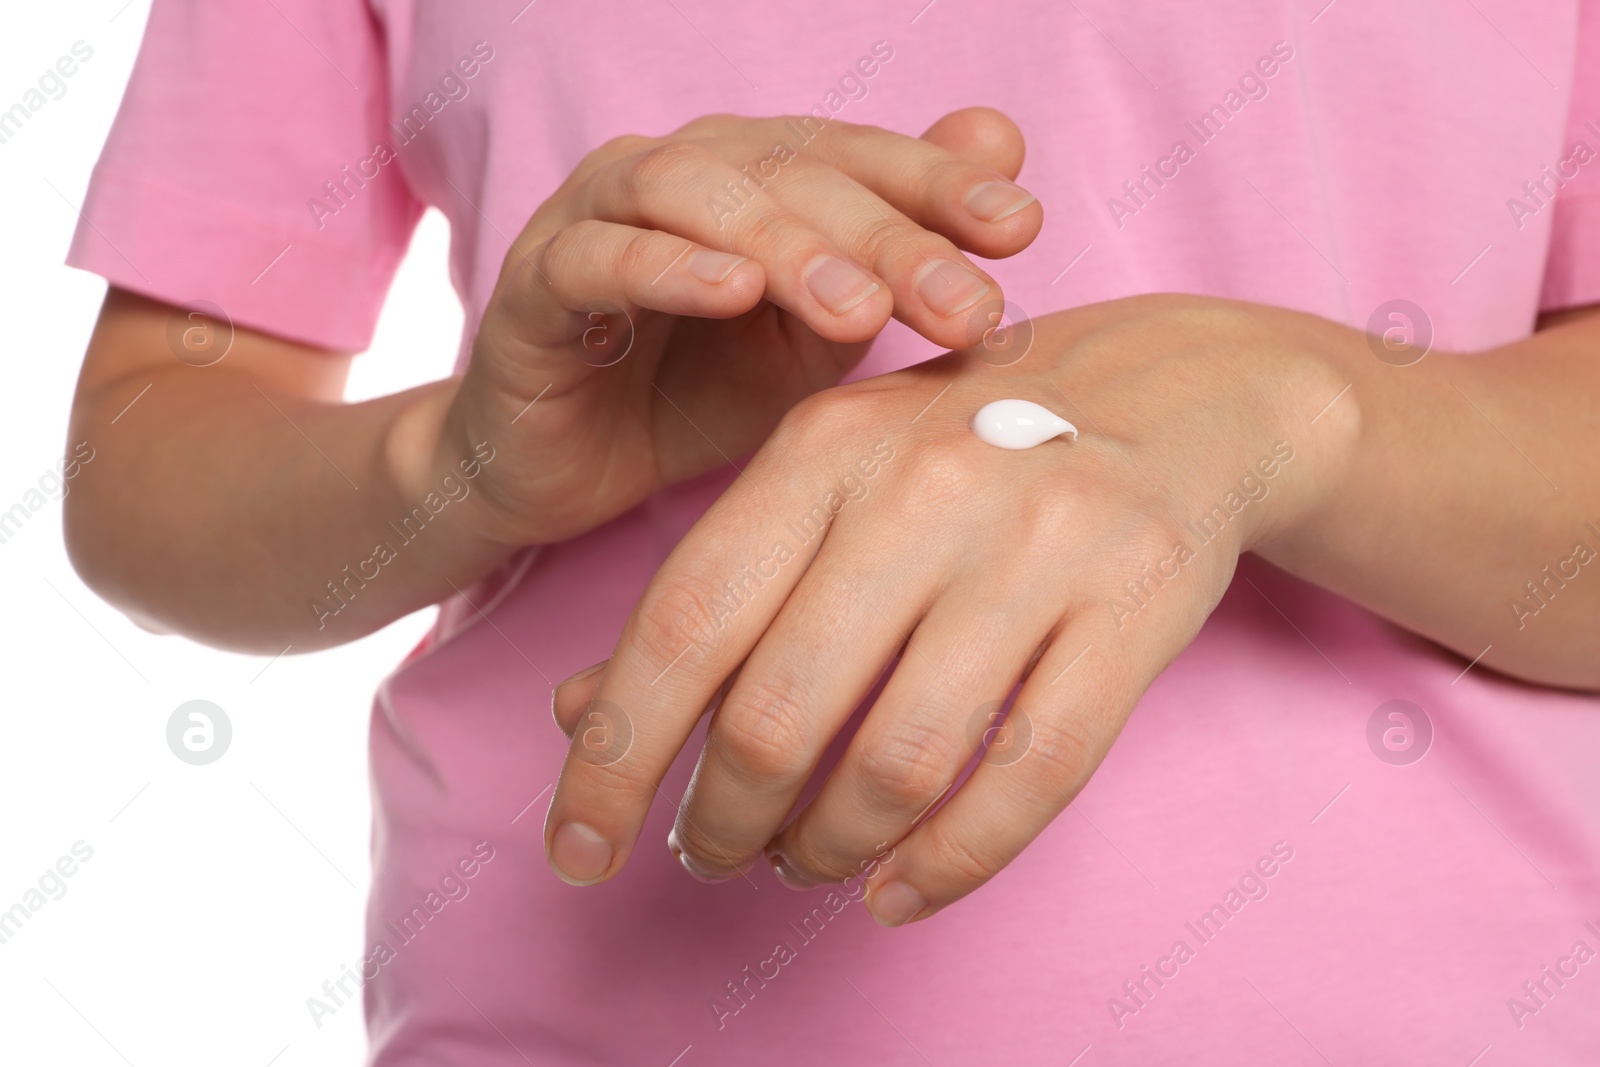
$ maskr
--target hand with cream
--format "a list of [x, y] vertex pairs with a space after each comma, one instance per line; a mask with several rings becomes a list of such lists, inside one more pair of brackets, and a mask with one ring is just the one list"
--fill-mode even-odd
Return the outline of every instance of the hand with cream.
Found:
[[[692, 875], [725, 879], [767, 854], [783, 882], [797, 887], [841, 879], [890, 845], [896, 857], [869, 889], [868, 908], [889, 926], [929, 915], [971, 891], [1015, 857], [1087, 782], [1143, 690], [1191, 639], [1227, 587], [1239, 554], [1280, 531], [1321, 501], [1351, 441], [1353, 404], [1309, 421], [1346, 384], [1311, 352], [1341, 329], [1310, 316], [1188, 297], [1139, 297], [1036, 319], [1033, 351], [1017, 364], [999, 369], [966, 352], [821, 393], [795, 407], [733, 485], [679, 544], [635, 609], [608, 664], [557, 689], [556, 716], [569, 733], [594, 697], [631, 710], [640, 728], [626, 759], [603, 768], [570, 754], [548, 815], [546, 844], [557, 871], [583, 885], [612, 876], [624, 863], [663, 774], [708, 707], [715, 706], [700, 763], [668, 844]], [[1155, 561], [1170, 560], [1186, 526], [1237, 491], [1242, 479], [1269, 487], [1188, 556], [1138, 614], [1114, 612]], [[985, 715], [1019, 683], [1032, 743], [1019, 762], [985, 761], [959, 789], [949, 790], [993, 722]], [[829, 745], [892, 662], [893, 672], [818, 795], [792, 811]]]

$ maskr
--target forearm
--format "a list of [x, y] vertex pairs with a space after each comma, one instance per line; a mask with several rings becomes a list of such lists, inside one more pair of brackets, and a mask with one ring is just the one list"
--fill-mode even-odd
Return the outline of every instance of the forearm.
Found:
[[[70, 439], [92, 444], [95, 459], [80, 469], [65, 503], [68, 548], [88, 584], [144, 623], [240, 651], [310, 650], [351, 640], [444, 597], [482, 575], [511, 550], [465, 533], [460, 521], [482, 455], [430, 455], [428, 420], [450, 382], [358, 404], [320, 403], [222, 365], [200, 369], [174, 362], [171, 366], [108, 381], [79, 392]], [[144, 395], [117, 416], [148, 382]]]
[[1596, 411], [1600, 404], [1600, 322], [1590, 316], [1495, 350], [1473, 354], [1431, 353], [1411, 367], [1392, 367], [1375, 358], [1364, 335], [1345, 330], [1325, 351], [1352, 384], [1324, 419], [1349, 417], [1335, 409], [1346, 404], [1359, 413], [1360, 431], [1346, 471], [1288, 531], [1254, 548], [1261, 556], [1355, 601], [1488, 667], [1546, 685], [1600, 688], [1600, 453], [1596, 446]]

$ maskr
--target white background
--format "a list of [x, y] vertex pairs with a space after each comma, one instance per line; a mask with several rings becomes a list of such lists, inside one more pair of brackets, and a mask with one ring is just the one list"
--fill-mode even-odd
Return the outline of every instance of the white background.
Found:
[[[104, 604], [78, 580], [63, 552], [60, 503], [51, 500], [0, 548], [0, 657], [5, 667], [0, 719], [0, 912], [17, 903], [80, 840], [94, 853], [0, 950], [0, 1063], [13, 1064], [281, 1067], [362, 1062], [364, 1038], [359, 1004], [348, 1003], [315, 1027], [305, 1001], [362, 954], [362, 915], [368, 879], [369, 804], [365, 744], [371, 692], [431, 623], [431, 609], [340, 650], [271, 660], [216, 652], [179, 638], [150, 635]], [[93, 48], [93, 58], [0, 151], [5, 236], [0, 241], [0, 305], [4, 326], [5, 387], [0, 389], [0, 513], [19, 501], [62, 456], [73, 381], [104, 290], [103, 280], [62, 266], [90, 173], [130, 72], [149, 7], [148, 0], [97, 0], [82, 4], [13, 4], [0, 43], [0, 111], [15, 103], [77, 40]], [[446, 273], [447, 228], [429, 213], [400, 272], [371, 351], [356, 360], [350, 395], [357, 398], [390, 392], [449, 373], [462, 318]], [[223, 758], [208, 766], [185, 765], [166, 746], [166, 721], [178, 705], [193, 699], [212, 700], [230, 717], [234, 736]]]

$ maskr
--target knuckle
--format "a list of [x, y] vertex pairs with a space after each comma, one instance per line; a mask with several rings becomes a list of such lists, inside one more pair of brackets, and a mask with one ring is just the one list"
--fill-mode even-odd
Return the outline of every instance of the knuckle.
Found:
[[1030, 769], [1032, 774], [1049, 782], [1052, 788], [1063, 790], [1072, 795], [1092, 766], [1093, 758], [1089, 740], [1077, 725], [1066, 722], [1055, 722], [1036, 717], [1031, 722], [1032, 734], [1030, 744], [1024, 759], [1034, 765]]
[[657, 143], [657, 139], [635, 134], [625, 134], [607, 140], [585, 155], [569, 177], [569, 183], [585, 181], [616, 162], [644, 152]]
[[526, 247], [514, 244], [503, 261], [500, 274], [501, 284], [496, 293], [496, 302], [508, 302], [514, 308], [521, 308], [522, 302], [535, 297], [543, 287], [541, 275], [549, 277], [550, 241], [541, 245]]
[[870, 142], [863, 144], [864, 137], [872, 127], [846, 121], [835, 116], [823, 119], [819, 127], [819, 116], [811, 113], [790, 114], [784, 118], [785, 128], [791, 127], [802, 130], [828, 130], [828, 143], [832, 145], [835, 152], [848, 152], [872, 147]]
[[655, 266], [657, 240], [655, 233], [650, 231], [642, 231], [631, 236], [618, 252], [617, 267], [621, 278], [650, 277], [654, 272], [651, 268]]
[[994, 174], [993, 169], [962, 156], [947, 156], [934, 160], [924, 171], [925, 182], [924, 188], [930, 190], [945, 187], [959, 187], [971, 182], [976, 178], [988, 181]]
[[994, 877], [1004, 865], [1003, 859], [988, 852], [978, 845], [952, 833], [949, 828], [936, 819], [925, 825], [925, 846], [932, 865], [942, 869], [964, 886], [972, 886], [984, 883]]
[[556, 272], [566, 260], [570, 258], [574, 249], [583, 241], [583, 222], [561, 228], [539, 247], [537, 258], [542, 269], [548, 273]]
[[655, 666], [662, 669], [682, 655], [690, 644], [705, 645], [711, 635], [711, 607], [715, 599], [714, 590], [708, 582], [689, 575], [680, 575], [660, 582], [641, 605], [628, 634], [632, 641]]
[[814, 844], [808, 840], [806, 833], [802, 832], [785, 848], [785, 854], [802, 874], [821, 883], [839, 883], [860, 872], [860, 863], [834, 849]]
[[1015, 521], [1020, 543], [1032, 550], [1032, 554], [1044, 553], [1053, 557], [1077, 551], [1084, 542], [1084, 534], [1094, 532], [1086, 529], [1086, 517], [1093, 512], [1084, 494], [1062, 486], [1041, 486], [1023, 502]]
[[642, 801], [648, 801], [654, 794], [653, 784], [644, 777], [640, 760], [623, 758], [614, 762], [599, 762], [582, 758], [573, 747], [569, 752], [569, 769], [581, 769], [582, 810], [625, 811]]
[[656, 143], [655, 139], [638, 134], [624, 134], [612, 138], [604, 142], [588, 154], [585, 159], [600, 162], [613, 160], [645, 152]]
[[960, 507], [964, 502], [979, 498], [993, 478], [982, 459], [964, 440], [951, 442], [931, 442], [920, 448], [907, 464], [907, 475], [902, 484], [903, 502], [922, 514], [951, 507]]
[[867, 793], [876, 801], [896, 811], [917, 813], [930, 804], [947, 788], [966, 755], [951, 739], [935, 727], [914, 722], [900, 723], [862, 750], [859, 764]]
[[[771, 201], [760, 201], [758, 196], [757, 208], [741, 212], [728, 224], [740, 244], [758, 256], [776, 259], [781, 253], [787, 255], [799, 250], [803, 243], [800, 237], [799, 226], [791, 215]], [[802, 261], [811, 258], [804, 254], [793, 257]]]
[[892, 263], [901, 258], [921, 262], [928, 258], [948, 258], [949, 250], [941, 245], [931, 243], [932, 247], [920, 251], [911, 236], [914, 224], [907, 221], [901, 224], [874, 212], [874, 217], [866, 221], [854, 237], [854, 244], [865, 262], [882, 265]]
[[739, 869], [751, 856], [748, 850], [737, 850], [727, 841], [712, 837], [696, 820], [680, 815], [673, 828], [673, 836], [682, 852], [692, 860], [695, 866], [707, 871], [730, 871]]
[[628, 190], [637, 199], [655, 195], [664, 189], [672, 189], [683, 182], [689, 172], [706, 164], [708, 153], [701, 147], [691, 142], [679, 140], [659, 143], [633, 156], [626, 177]]
[[781, 419], [777, 431], [789, 442], [809, 454], [814, 449], [833, 449], [846, 439], [843, 435], [855, 432], [860, 416], [856, 401], [850, 391], [842, 389], [825, 389], [804, 398], [791, 407]]
[[719, 709], [712, 727], [712, 745], [736, 772], [753, 782], [788, 782], [804, 777], [810, 768], [814, 734], [813, 715], [800, 695], [805, 690], [783, 678], [751, 679], [739, 689], [735, 700]]
[[695, 137], [714, 133], [737, 122], [746, 121], [731, 113], [711, 113], [699, 116], [682, 125], [674, 132], [674, 136]]
[[585, 219], [564, 227], [558, 231], [544, 244], [540, 257], [543, 270], [551, 276], [562, 273], [579, 257], [592, 247], [603, 227], [597, 220]]

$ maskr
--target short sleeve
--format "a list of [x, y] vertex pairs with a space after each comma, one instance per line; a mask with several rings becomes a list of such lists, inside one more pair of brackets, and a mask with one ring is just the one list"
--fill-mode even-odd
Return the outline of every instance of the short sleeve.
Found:
[[368, 347], [382, 302], [422, 211], [387, 146], [388, 70], [381, 27], [364, 0], [155, 0], [130, 83], [89, 185], [67, 262], [141, 294], [176, 305], [202, 299], [218, 305], [235, 323], [314, 345], [352, 353]]
[[1571, 99], [1562, 150], [1562, 165], [1577, 172], [1555, 198], [1551, 240], [1540, 304], [1542, 312], [1600, 303], [1600, 0], [1581, 0]]

